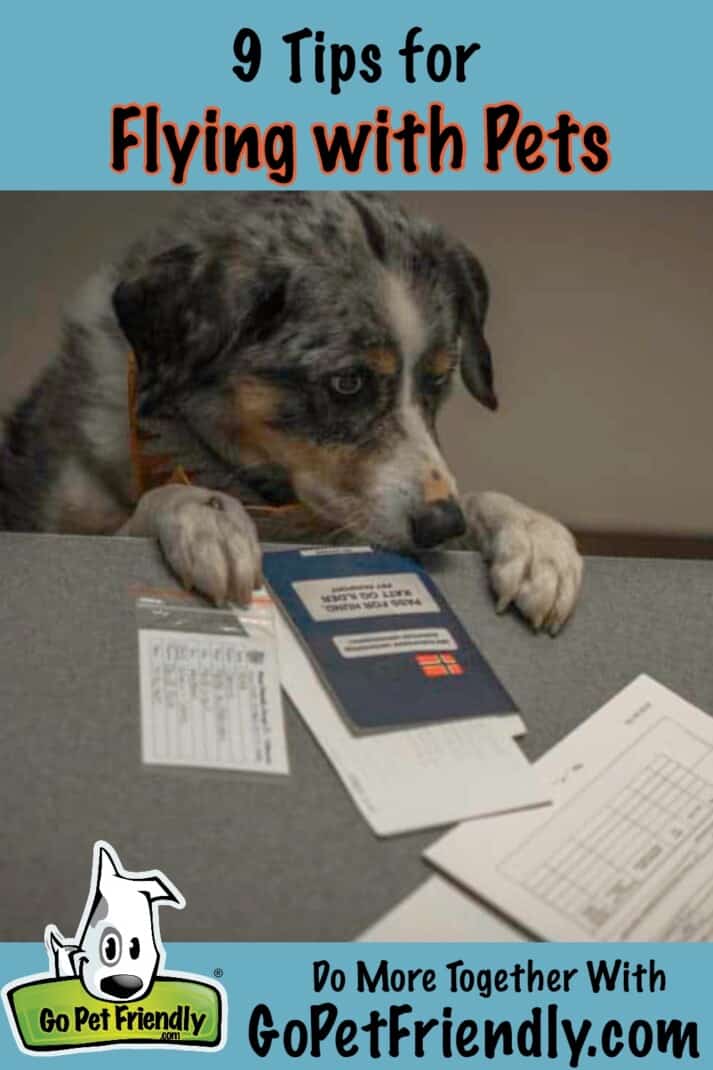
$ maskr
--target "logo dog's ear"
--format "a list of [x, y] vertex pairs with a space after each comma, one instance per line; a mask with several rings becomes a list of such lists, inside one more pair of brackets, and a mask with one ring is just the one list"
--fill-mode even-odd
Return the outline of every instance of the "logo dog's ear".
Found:
[[185, 899], [176, 887], [160, 873], [156, 875], [137, 882], [138, 889], [146, 895], [152, 903], [163, 903], [173, 906], [178, 909], [183, 909], [185, 905]]
[[66, 942], [57, 927], [53, 924], [48, 924], [45, 929], [44, 939], [45, 945], [49, 953], [53, 955], [65, 947]]
[[463, 381], [470, 393], [487, 407], [493, 410], [497, 409], [498, 403], [493, 384], [493, 369], [490, 349], [485, 339], [483, 332], [489, 301], [489, 288], [485, 274], [478, 260], [464, 245], [458, 243], [451, 254], [450, 264], [460, 327], [460, 364]]
[[95, 867], [96, 871], [96, 882], [97, 888], [101, 889], [103, 880], [108, 877], [121, 875], [121, 864], [118, 857], [112, 848], [100, 841], [95, 845], [96, 859]]

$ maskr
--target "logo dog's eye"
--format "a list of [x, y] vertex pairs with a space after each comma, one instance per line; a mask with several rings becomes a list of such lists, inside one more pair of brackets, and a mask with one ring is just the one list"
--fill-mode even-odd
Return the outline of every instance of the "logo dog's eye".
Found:
[[103, 932], [100, 944], [100, 955], [104, 964], [108, 966], [113, 966], [118, 962], [121, 956], [121, 938], [119, 933], [114, 929], [108, 929]]
[[364, 384], [364, 376], [356, 372], [352, 373], [344, 373], [335, 375], [330, 378], [329, 382], [331, 390], [337, 395], [343, 397], [352, 397], [360, 392]]
[[129, 947], [129, 954], [131, 959], [135, 960], [139, 957], [140, 951], [140, 942], [138, 938], [135, 937], [131, 939]]

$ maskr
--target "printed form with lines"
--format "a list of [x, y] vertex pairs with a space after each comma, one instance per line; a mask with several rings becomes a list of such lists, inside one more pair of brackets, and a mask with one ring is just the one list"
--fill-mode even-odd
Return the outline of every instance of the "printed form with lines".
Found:
[[461, 824], [434, 844], [425, 854], [439, 869], [535, 935], [554, 940], [701, 941], [713, 939], [713, 719], [650, 678], [642, 675], [535, 764], [553, 790], [553, 806]]

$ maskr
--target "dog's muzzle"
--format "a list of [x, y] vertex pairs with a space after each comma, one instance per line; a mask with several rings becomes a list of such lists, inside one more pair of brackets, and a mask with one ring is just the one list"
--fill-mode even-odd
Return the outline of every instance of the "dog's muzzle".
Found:
[[107, 995], [120, 998], [129, 998], [140, 990], [143, 986], [143, 982], [141, 978], [135, 975], [123, 974], [111, 975], [101, 980], [100, 985], [101, 990]]
[[434, 547], [447, 540], [461, 536], [466, 533], [466, 523], [464, 515], [454, 497], [433, 502], [421, 509], [410, 518], [411, 533], [415, 546], [421, 549], [426, 549]]

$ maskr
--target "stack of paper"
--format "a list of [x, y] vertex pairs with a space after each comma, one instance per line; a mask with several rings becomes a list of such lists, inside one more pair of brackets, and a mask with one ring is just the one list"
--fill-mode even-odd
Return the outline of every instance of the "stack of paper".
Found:
[[384, 836], [448, 824], [467, 818], [548, 803], [550, 794], [513, 739], [525, 729], [513, 701], [424, 568], [408, 558], [363, 547], [308, 549], [267, 553], [263, 563], [266, 579], [280, 606], [277, 624], [282, 685], [336, 770], [361, 813], [376, 833]]
[[[535, 764], [553, 791], [553, 807], [463, 823], [435, 843], [425, 854], [434, 865], [531, 933], [551, 940], [604, 941], [704, 941], [713, 938], [713, 719], [650, 678], [642, 675]], [[438, 877], [412, 895], [364, 935], [364, 939], [517, 939], [517, 935], [480, 902]]]
[[365, 736], [352, 734], [336, 710], [331, 698], [306, 653], [281, 615], [277, 624], [280, 665], [283, 687], [337, 772], [361, 813], [376, 833], [384, 836], [447, 824], [481, 814], [491, 814], [519, 807], [536, 806], [548, 802], [550, 792], [513, 740], [513, 718], [464, 721]]

